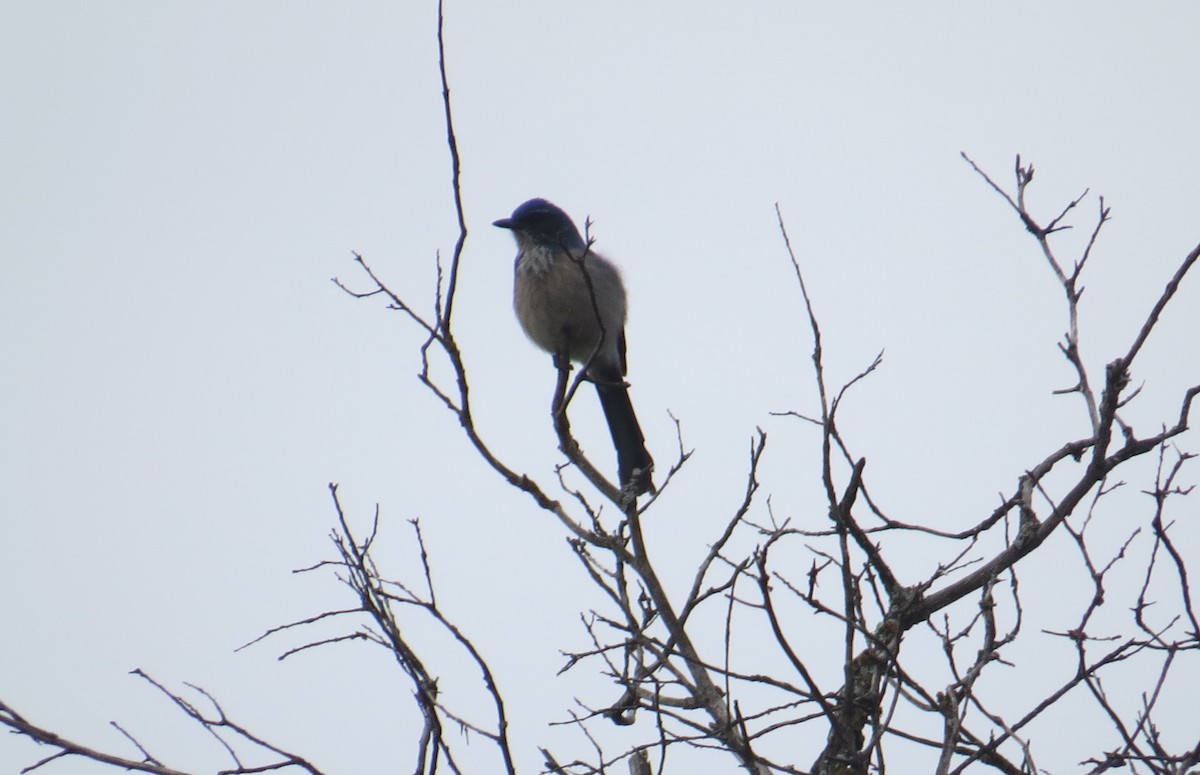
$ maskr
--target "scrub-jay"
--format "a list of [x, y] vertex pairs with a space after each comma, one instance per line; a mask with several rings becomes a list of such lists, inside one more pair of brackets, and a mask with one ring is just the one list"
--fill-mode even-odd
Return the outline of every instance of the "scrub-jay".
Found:
[[515, 209], [511, 217], [494, 221], [495, 226], [511, 230], [519, 248], [515, 261], [514, 308], [526, 335], [564, 366], [568, 359], [586, 365], [586, 375], [596, 386], [618, 457], [619, 478], [623, 489], [631, 485], [636, 495], [653, 489], [651, 478], [653, 466], [623, 378], [626, 372], [626, 345], [624, 331], [627, 302], [619, 270], [610, 262], [591, 250], [568, 215], [555, 205], [541, 198], [529, 200]]

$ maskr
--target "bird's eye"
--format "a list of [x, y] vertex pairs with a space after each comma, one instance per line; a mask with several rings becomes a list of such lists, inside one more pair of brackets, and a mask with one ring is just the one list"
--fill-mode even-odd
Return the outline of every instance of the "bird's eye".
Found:
[[528, 223], [530, 229], [535, 231], [546, 232], [553, 230], [555, 223], [552, 213], [535, 213], [530, 216]]

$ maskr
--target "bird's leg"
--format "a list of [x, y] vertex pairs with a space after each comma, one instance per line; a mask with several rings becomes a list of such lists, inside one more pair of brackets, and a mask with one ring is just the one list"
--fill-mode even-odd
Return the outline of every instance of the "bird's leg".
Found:
[[565, 352], [558, 352], [553, 354], [553, 360], [557, 373], [557, 380], [552, 405], [552, 418], [554, 426], [561, 436], [569, 435], [569, 422], [566, 412], [566, 405], [567, 389], [569, 382], [572, 365], [568, 356]]

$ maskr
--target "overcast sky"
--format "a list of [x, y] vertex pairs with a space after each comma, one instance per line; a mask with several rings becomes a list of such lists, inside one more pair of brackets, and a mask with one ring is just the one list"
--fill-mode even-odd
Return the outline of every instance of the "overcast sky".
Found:
[[[332, 773], [407, 771], [412, 734], [409, 686], [381, 650], [352, 645], [275, 662], [301, 635], [231, 652], [272, 625], [354, 603], [330, 576], [290, 574], [330, 555], [331, 480], [361, 528], [378, 502], [384, 518], [379, 558], [389, 576], [417, 579], [407, 519], [422, 519], [444, 605], [493, 661], [514, 704], [514, 739], [525, 771], [537, 771], [539, 743], [588, 752], [578, 734], [545, 728], [581, 696], [600, 703], [610, 687], [557, 672], [561, 649], [585, 644], [577, 613], [600, 603], [565, 546], [561, 529], [472, 455], [454, 418], [417, 382], [419, 332], [377, 300], [353, 301], [329, 282], [334, 275], [362, 288], [353, 250], [412, 301], [429, 310], [438, 252], [448, 257], [456, 236], [441, 108], [433, 2], [9, 2], [0, 5], [0, 477], [4, 537], [0, 546], [0, 698], [58, 732], [133, 756], [108, 720], [118, 720], [170, 765], [216, 768], [220, 754], [128, 670], [141, 667], [175, 688], [194, 681], [221, 699], [232, 716]], [[964, 150], [1007, 185], [1016, 153], [1038, 165], [1031, 205], [1048, 216], [1088, 187], [1114, 209], [1086, 280], [1082, 345], [1094, 374], [1123, 350], [1176, 265], [1200, 238], [1198, 5], [1101, 2], [931, 3], [447, 2], [446, 36], [469, 231], [456, 314], [482, 431], [511, 466], [549, 482], [558, 456], [546, 412], [554, 379], [548, 358], [525, 340], [510, 311], [512, 236], [489, 225], [528, 197], [546, 196], [592, 227], [598, 249], [622, 266], [630, 297], [629, 380], [650, 447], [661, 466], [675, 453], [673, 412], [695, 457], [655, 513], [652, 539], [683, 576], [735, 507], [744, 486], [748, 440], [759, 425], [772, 437], [763, 484], [777, 514], [821, 525], [816, 433], [771, 411], [816, 412], [806, 325], [773, 207], [780, 204], [822, 320], [831, 381], [840, 384], [885, 350], [884, 365], [847, 404], [841, 427], [867, 461], [874, 494], [896, 517], [958, 527], [976, 522], [1026, 467], [1087, 427], [1080, 400], [1050, 394], [1073, 380], [1055, 345], [1067, 325], [1060, 290], [1019, 221], [959, 157]], [[1200, 278], [1189, 278], [1134, 375], [1148, 384], [1127, 419], [1151, 432], [1200, 372]], [[600, 462], [611, 464], [599, 415], [588, 395], [577, 408], [576, 432]], [[0, 771], [12, 772], [47, 753], [8, 736], [0, 740]], [[1200, 550], [1194, 502], [1179, 517], [1184, 548]], [[1058, 772], [1078, 761], [1069, 744], [1038, 763]], [[1089, 198], [1076, 221], [1086, 233], [1098, 205]], [[64, 762], [50, 773], [98, 772], [98, 767]], [[1030, 578], [1055, 579], [1049, 559]]]

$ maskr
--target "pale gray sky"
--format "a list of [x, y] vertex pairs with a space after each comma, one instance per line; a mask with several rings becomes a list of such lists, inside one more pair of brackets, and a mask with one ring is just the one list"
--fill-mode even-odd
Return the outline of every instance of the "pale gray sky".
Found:
[[[171, 765], [216, 767], [219, 753], [128, 671], [140, 666], [177, 689], [187, 680], [211, 690], [237, 719], [334, 773], [406, 770], [412, 717], [408, 686], [383, 653], [351, 645], [276, 663], [289, 637], [232, 654], [267, 627], [351, 602], [332, 578], [289, 574], [329, 555], [330, 480], [364, 528], [377, 501], [385, 518], [380, 558], [390, 576], [416, 578], [406, 519], [422, 518], [445, 606], [506, 677], [523, 769], [537, 771], [536, 745], [583, 746], [575, 733], [544, 728], [580, 695], [596, 701], [608, 687], [557, 671], [560, 650], [585, 643], [576, 612], [599, 603], [552, 522], [472, 456], [455, 421], [415, 380], [417, 331], [377, 302], [353, 302], [328, 282], [334, 274], [358, 284], [353, 249], [413, 302], [429, 305], [436, 252], [449, 256], [455, 236], [436, 62], [434, 2], [6, 2], [0, 9], [0, 392], [0, 484], [5, 492], [0, 550], [0, 698], [66, 735], [132, 754], [106, 722], [115, 718]], [[806, 327], [773, 210], [781, 204], [824, 326], [831, 380], [846, 380], [885, 348], [885, 364], [846, 407], [842, 427], [868, 463], [875, 494], [898, 517], [950, 526], [974, 523], [1024, 468], [1085, 426], [1079, 400], [1050, 395], [1073, 379], [1055, 346], [1066, 322], [1059, 289], [1019, 222], [958, 156], [963, 150], [1007, 184], [1016, 152], [1038, 165], [1033, 206], [1047, 215], [1089, 186], [1115, 210], [1094, 258], [1083, 310], [1084, 349], [1094, 371], [1121, 352], [1179, 260], [1200, 238], [1200, 62], [1194, 54], [1200, 6], [1115, 3], [505, 3], [449, 1], [445, 27], [469, 229], [456, 314], [483, 431], [512, 466], [547, 480], [558, 457], [545, 413], [553, 379], [548, 358], [525, 341], [510, 311], [511, 237], [489, 224], [531, 195], [551, 198], [580, 221], [590, 214], [598, 249], [622, 265], [630, 293], [630, 381], [651, 448], [661, 465], [674, 451], [672, 411], [697, 455], [655, 514], [654, 536], [683, 574], [741, 498], [748, 439], [759, 424], [772, 435], [763, 483], [777, 513], [820, 524], [815, 434], [769, 411], [815, 411]], [[1150, 431], [1199, 371], [1200, 289], [1191, 277], [1134, 376], [1150, 381], [1128, 419]], [[11, 772], [46, 753], [8, 736], [0, 743], [0, 771]], [[605, 433], [586, 400], [576, 428], [605, 461]], [[1061, 772], [1079, 759], [1068, 740], [1038, 763]], [[1028, 584], [1057, 579], [1051, 557], [1028, 568]], [[51, 773], [94, 772], [98, 767], [62, 762]], [[1180, 538], [1193, 553], [1200, 545], [1194, 524]]]

